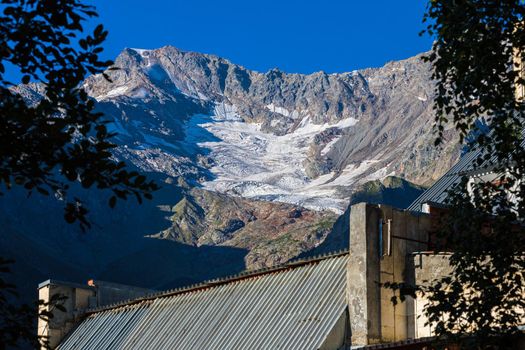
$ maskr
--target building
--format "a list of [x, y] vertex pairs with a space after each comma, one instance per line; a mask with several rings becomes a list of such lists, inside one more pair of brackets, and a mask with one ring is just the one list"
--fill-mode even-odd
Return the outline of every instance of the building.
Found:
[[[49, 304], [44, 307], [53, 313], [53, 318], [48, 320], [38, 319], [38, 334], [48, 340], [51, 348], [56, 347], [61, 339], [75, 326], [75, 322], [81, 318], [88, 309], [101, 305], [109, 305], [127, 299], [136, 298], [155, 292], [151, 290], [109, 282], [91, 280], [85, 285], [75, 283], [53, 280], [48, 280], [39, 284], [38, 288], [39, 296], [39, 300], [42, 300]], [[55, 297], [59, 297], [65, 299], [59, 303], [65, 308], [66, 312], [52, 309]]]
[[66, 285], [59, 283], [47, 283], [41, 286], [41, 296], [46, 297], [67, 290], [72, 301], [67, 314], [49, 324], [41, 324], [41, 330], [47, 329], [51, 346], [61, 349], [159, 349], [338, 349], [382, 343], [409, 342], [431, 334], [417, 319], [418, 304], [412, 300], [394, 306], [391, 301], [392, 291], [381, 287], [379, 283], [411, 281], [435, 270], [433, 258], [426, 251], [431, 223], [429, 214], [408, 212], [385, 206], [362, 203], [352, 206], [350, 217], [350, 250], [305, 260], [297, 261], [275, 268], [250, 272], [189, 287], [145, 296], [97, 308], [90, 308], [98, 294], [91, 286]]
[[50, 345], [59, 349], [308, 349], [316, 350], [365, 349], [429, 349], [433, 331], [421, 314], [426, 303], [424, 298], [408, 298], [405, 302], [394, 305], [391, 300], [394, 295], [392, 290], [383, 288], [382, 284], [388, 282], [419, 284], [450, 273], [447, 253], [437, 254], [431, 251], [431, 240], [443, 210], [447, 191], [459, 182], [464, 173], [471, 177], [491, 175], [490, 168], [474, 168], [477, 151], [472, 151], [465, 156], [405, 211], [387, 206], [362, 203], [351, 206], [350, 214], [350, 245], [348, 250], [304, 260], [295, 261], [275, 268], [253, 271], [184, 288], [152, 294], [147, 291], [118, 285], [104, 289], [104, 283], [94, 282], [87, 286], [48, 281], [40, 286], [40, 297], [47, 300], [55, 293], [65, 293], [70, 301], [66, 313], [55, 319], [39, 323], [39, 333], [49, 336]]

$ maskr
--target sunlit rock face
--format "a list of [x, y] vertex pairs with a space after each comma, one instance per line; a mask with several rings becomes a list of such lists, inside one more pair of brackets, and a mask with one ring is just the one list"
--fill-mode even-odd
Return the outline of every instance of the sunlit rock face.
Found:
[[[357, 201], [387, 202], [398, 206], [404, 205], [421, 192], [420, 188], [398, 178], [424, 185], [432, 183], [457, 160], [459, 154], [453, 130], [445, 130], [447, 141], [440, 150], [434, 148], [432, 99], [433, 87], [429, 66], [421, 61], [420, 56], [387, 64], [383, 67], [333, 74], [319, 72], [308, 75], [285, 73], [276, 69], [263, 73], [252, 71], [216, 56], [182, 51], [171, 46], [153, 50], [126, 49], [115, 60], [118, 70], [109, 72], [110, 82], [99, 76], [89, 77], [83, 85], [108, 120], [108, 128], [115, 133], [116, 156], [157, 180], [162, 186], [152, 201], [140, 206], [130, 203], [119, 203], [114, 211], [108, 210], [107, 195], [94, 191], [81, 194], [87, 201], [95, 226], [85, 234], [62, 220], [61, 203], [48, 198], [28, 199], [21, 190], [0, 199], [0, 209], [7, 214], [0, 220], [5, 232], [1, 239], [0, 255], [11, 255], [19, 261], [20, 275], [31, 276], [21, 281], [32, 291], [36, 282], [50, 277], [81, 281], [89, 277], [152, 288], [166, 288], [253, 268], [276, 265], [312, 251], [324, 252], [347, 247], [348, 226], [342, 216], [350, 203]], [[29, 100], [40, 99], [42, 90], [33, 85], [17, 88]]]
[[[388, 63], [384, 67], [337, 74], [316, 73], [308, 75], [284, 73], [276, 69], [263, 73], [249, 70], [216, 56], [180, 51], [172, 46], [154, 50], [125, 49], [116, 60], [118, 71], [111, 73], [111, 83], [99, 76], [89, 78], [84, 85], [90, 94], [98, 100], [102, 111], [114, 121], [113, 126], [122, 145], [121, 155], [143, 169], [161, 172], [171, 176], [181, 175], [198, 185], [213, 191], [249, 198], [291, 203], [318, 210], [329, 209], [341, 214], [346, 208], [352, 189], [365, 182], [395, 175], [420, 184], [429, 184], [457, 160], [458, 150], [451, 141], [441, 150], [434, 149], [432, 98], [433, 90], [429, 66], [418, 56], [402, 61]], [[450, 129], [445, 135], [451, 139], [455, 136]]]

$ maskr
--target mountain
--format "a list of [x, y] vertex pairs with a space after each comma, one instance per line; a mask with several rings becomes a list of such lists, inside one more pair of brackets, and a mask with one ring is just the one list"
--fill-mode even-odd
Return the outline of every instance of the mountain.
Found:
[[393, 176], [389, 176], [381, 180], [375, 180], [366, 182], [355, 189], [350, 198], [350, 203], [345, 212], [339, 216], [333, 225], [331, 231], [323, 241], [323, 242], [316, 247], [299, 255], [299, 257], [305, 257], [323, 254], [330, 253], [349, 246], [349, 235], [350, 225], [349, 221], [350, 213], [350, 206], [361, 202], [365, 202], [373, 204], [383, 204], [392, 206], [396, 208], [407, 208], [425, 189], [425, 187], [416, 185], [401, 178]]
[[[131, 203], [119, 204], [115, 210], [108, 210], [106, 194], [78, 189], [79, 195], [87, 200], [95, 226], [84, 234], [76, 226], [63, 223], [60, 200], [36, 196], [28, 200], [23, 192], [15, 190], [0, 199], [1, 223], [4, 229], [0, 253], [17, 259], [17, 282], [33, 290], [37, 282], [50, 277], [80, 281], [91, 277], [161, 289], [237, 272], [243, 269], [271, 266], [311, 252], [345, 248], [347, 244], [346, 212], [350, 203], [364, 200], [405, 206], [421, 192], [419, 185], [431, 184], [458, 159], [459, 153], [453, 129], [445, 130], [447, 141], [442, 149], [434, 149], [432, 98], [433, 89], [429, 66], [418, 56], [381, 67], [342, 73], [287, 74], [276, 69], [263, 73], [252, 71], [216, 56], [182, 51], [170, 46], [154, 50], [125, 49], [115, 60], [118, 70], [109, 72], [111, 83], [100, 76], [89, 77], [83, 85], [109, 121], [108, 127], [115, 132], [116, 156], [158, 181], [163, 186], [152, 201], [141, 206]], [[16, 87], [29, 101], [43, 97], [36, 85]]]
[[[345, 210], [352, 188], [357, 184], [394, 174], [419, 184], [430, 184], [457, 159], [457, 149], [451, 141], [444, 150], [438, 151], [434, 147], [432, 100], [433, 89], [429, 66], [417, 56], [403, 61], [389, 63], [383, 67], [338, 74], [315, 73], [309, 75], [287, 74], [275, 69], [265, 73], [254, 72], [215, 56], [181, 51], [171, 46], [155, 50], [125, 49], [114, 64], [122, 69], [111, 74], [112, 84], [99, 75], [87, 79], [85, 86], [89, 93], [99, 101], [100, 109], [114, 120], [113, 129], [120, 133], [121, 155], [143, 170], [161, 172], [171, 176], [183, 175], [188, 181], [210, 190], [250, 198], [293, 203], [313, 209], [331, 209], [340, 213]], [[453, 130], [447, 130], [446, 137], [453, 139]]]

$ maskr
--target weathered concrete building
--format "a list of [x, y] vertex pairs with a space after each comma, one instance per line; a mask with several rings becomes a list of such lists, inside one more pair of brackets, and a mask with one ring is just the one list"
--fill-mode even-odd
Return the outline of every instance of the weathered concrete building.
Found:
[[[391, 282], [422, 283], [450, 272], [447, 254], [437, 254], [429, 251], [430, 241], [448, 189], [456, 184], [466, 171], [472, 171], [473, 154], [468, 154], [441, 179], [412, 204], [407, 211], [386, 206], [362, 203], [352, 206], [350, 213], [350, 245], [348, 250], [306, 260], [297, 261], [275, 268], [249, 272], [223, 279], [214, 280], [190, 287], [142, 296], [126, 294], [121, 290], [113, 293], [111, 303], [125, 296], [137, 298], [108, 305], [102, 288], [95, 290], [93, 286], [75, 286], [47, 281], [40, 288], [41, 296], [45, 299], [56, 293], [65, 293], [69, 296], [68, 313], [56, 319], [52, 325], [40, 323], [40, 333], [49, 335], [51, 345], [61, 349], [316, 349], [331, 350], [364, 348], [429, 349], [429, 338], [434, 334], [422, 316], [425, 300], [408, 298], [404, 303], [392, 304], [393, 291], [382, 287], [382, 283]], [[139, 294], [145, 291], [135, 290]]]
[[[39, 299], [45, 301], [46, 305], [41, 307], [53, 312], [53, 318], [47, 321], [43, 319], [38, 319], [38, 334], [46, 338], [50, 347], [55, 348], [63, 337], [69, 332], [84, 315], [86, 310], [102, 305], [109, 305], [120, 301], [143, 296], [152, 293], [152, 290], [102, 281], [91, 280], [85, 285], [75, 283], [52, 280], [48, 280], [38, 285]], [[53, 306], [53, 298], [57, 296], [64, 300], [59, 303], [64, 307], [67, 312], [62, 312], [58, 310], [52, 310]]]
[[352, 206], [350, 217], [350, 250], [302, 261], [298, 261], [272, 269], [250, 272], [181, 289], [150, 295], [91, 310], [96, 294], [89, 286], [83, 287], [51, 282], [41, 285], [41, 297], [66, 290], [70, 298], [68, 316], [60, 318], [49, 333], [51, 345], [58, 344], [58, 349], [142, 349], [146, 348], [209, 349], [342, 349], [352, 346], [365, 346], [371, 344], [405, 341], [418, 338], [417, 305], [413, 300], [395, 305], [391, 303], [392, 291], [381, 287], [380, 283], [413, 280], [424, 266], [413, 264], [426, 248], [430, 226], [430, 215], [405, 211], [386, 206], [379, 206], [363, 203]]

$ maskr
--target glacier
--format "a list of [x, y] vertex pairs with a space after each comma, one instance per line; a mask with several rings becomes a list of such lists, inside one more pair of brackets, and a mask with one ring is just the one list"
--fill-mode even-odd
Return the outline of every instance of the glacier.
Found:
[[432, 88], [428, 67], [421, 64], [419, 57], [388, 64], [381, 68], [329, 74], [319, 72], [308, 75], [290, 74], [274, 70], [263, 73], [252, 71], [216, 56], [182, 51], [170, 46], [155, 50], [125, 49], [115, 62], [123, 69], [111, 73], [112, 84], [99, 77], [90, 77], [84, 87], [95, 97], [106, 115], [115, 118], [109, 129], [118, 133], [120, 156], [142, 170], [153, 171], [170, 176], [182, 176], [190, 186], [200, 186], [209, 190], [247, 198], [286, 202], [318, 210], [344, 211], [354, 191], [363, 183], [370, 180], [380, 180], [389, 175], [401, 176], [418, 183], [426, 183], [441, 175], [432, 162], [448, 163], [454, 153], [452, 148], [446, 149], [444, 158], [430, 148], [433, 138], [430, 126], [432, 119]]
[[[319, 133], [330, 128], [347, 129], [357, 124], [358, 120], [351, 118], [342, 119], [336, 123], [313, 124], [307, 114], [293, 132], [281, 136], [261, 131], [261, 123], [245, 123], [237, 112], [235, 105], [215, 104], [213, 115], [193, 115], [186, 124], [185, 129], [186, 136], [184, 142], [187, 149], [197, 148], [207, 150], [214, 163], [210, 169], [214, 179], [201, 183], [204, 188], [213, 191], [254, 199], [277, 201], [299, 205], [313, 210], [329, 210], [342, 214], [348, 204], [348, 199], [337, 197], [336, 186], [346, 186], [366, 171], [370, 165], [378, 162], [373, 160], [363, 162], [358, 166], [350, 166], [344, 169], [341, 174], [330, 173], [313, 180], [308, 177], [302, 164], [307, 155], [309, 145], [313, 137]], [[267, 107], [288, 115], [295, 113], [272, 105]], [[382, 173], [377, 173], [377, 177], [384, 177]]]

